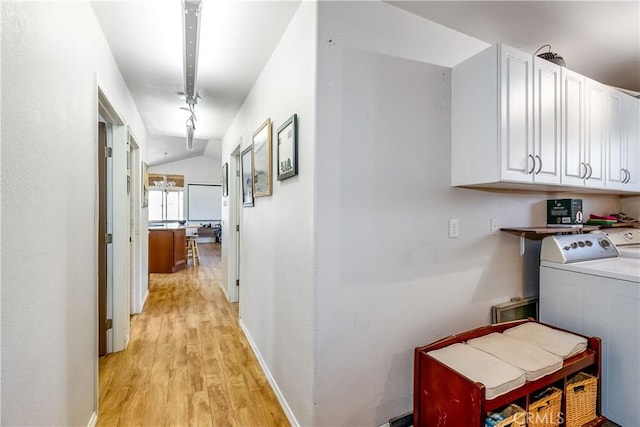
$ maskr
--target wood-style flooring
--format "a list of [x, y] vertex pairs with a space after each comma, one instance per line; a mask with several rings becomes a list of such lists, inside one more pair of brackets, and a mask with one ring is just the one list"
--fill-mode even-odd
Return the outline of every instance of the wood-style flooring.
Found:
[[238, 323], [238, 306], [227, 302], [220, 288], [220, 243], [199, 244], [201, 265], [193, 267], [189, 264], [185, 270], [172, 274], [150, 274], [150, 293], [142, 313], [131, 318], [131, 339], [126, 351], [110, 354], [99, 360], [99, 409], [98, 426], [288, 426], [288, 421], [256, 360]]

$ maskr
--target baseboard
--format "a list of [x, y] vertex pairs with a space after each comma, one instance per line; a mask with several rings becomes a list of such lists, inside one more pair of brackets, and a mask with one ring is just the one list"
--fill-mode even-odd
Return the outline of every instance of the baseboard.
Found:
[[280, 403], [285, 414], [293, 427], [300, 427], [299, 423], [296, 419], [292, 411], [276, 383], [267, 366], [248, 330], [242, 320], [240, 319], [239, 323], [242, 330], [249, 343], [250, 346], [259, 363], [259, 364], [263, 371], [277, 398]]
[[142, 312], [147, 299], [149, 295], [149, 291], [148, 288], [147, 288], [144, 293], [141, 300], [139, 309], [139, 313], [141, 313]]
[[96, 412], [93, 412], [88, 423], [87, 427], [96, 427], [98, 418]]

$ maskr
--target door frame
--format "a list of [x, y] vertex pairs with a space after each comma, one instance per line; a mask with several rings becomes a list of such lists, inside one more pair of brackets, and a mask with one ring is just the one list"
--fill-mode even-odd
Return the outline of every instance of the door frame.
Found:
[[[240, 236], [241, 230], [241, 204], [242, 198], [239, 172], [240, 164], [240, 156], [242, 141], [242, 139], [231, 153], [229, 157], [230, 161], [228, 191], [229, 197], [228, 216], [229, 220], [228, 235], [222, 239], [223, 249], [226, 249], [228, 261], [226, 294], [229, 302], [234, 303], [239, 301], [239, 288], [236, 284], [239, 279], [240, 263], [240, 247], [241, 241]], [[240, 232], [236, 231], [240, 226]]]
[[[127, 266], [130, 258], [129, 251], [129, 216], [130, 204], [127, 192], [127, 148], [129, 141], [129, 133], [126, 125], [109, 100], [103, 89], [98, 85], [98, 113], [107, 123], [107, 143], [112, 149], [112, 173], [107, 178], [107, 187], [111, 187], [111, 230], [113, 237], [111, 248], [112, 257], [107, 266], [112, 278], [111, 286], [107, 291], [107, 316], [112, 319], [112, 329], [107, 332], [107, 353], [125, 350], [128, 343], [130, 331], [129, 324], [130, 306], [130, 277]], [[98, 285], [96, 272], [96, 290]], [[96, 199], [96, 214], [98, 208]], [[96, 162], [99, 160], [96, 154]]]

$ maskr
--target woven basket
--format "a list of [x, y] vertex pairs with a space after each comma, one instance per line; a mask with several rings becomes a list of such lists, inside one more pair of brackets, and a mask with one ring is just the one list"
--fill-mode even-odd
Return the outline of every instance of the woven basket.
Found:
[[568, 380], [566, 387], [566, 427], [575, 427], [580, 426], [596, 418], [597, 384], [597, 378], [584, 372], [580, 372]]
[[526, 413], [524, 409], [514, 404], [512, 404], [499, 413], [506, 418], [498, 423], [497, 423], [495, 427], [525, 427], [527, 418]]
[[528, 427], [555, 427], [559, 425], [562, 418], [561, 409], [562, 391], [554, 387], [550, 387], [544, 391], [543, 396], [537, 400], [529, 404], [528, 413]]

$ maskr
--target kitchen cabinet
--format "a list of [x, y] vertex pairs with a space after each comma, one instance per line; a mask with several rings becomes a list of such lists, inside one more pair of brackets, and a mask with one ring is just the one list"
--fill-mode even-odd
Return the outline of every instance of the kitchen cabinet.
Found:
[[562, 184], [590, 188], [604, 188], [605, 184], [604, 174], [605, 164], [605, 102], [606, 87], [579, 74], [566, 69], [562, 69], [562, 83], [563, 87], [562, 106], [563, 115], [561, 123], [562, 131], [562, 156], [563, 160], [562, 175]]
[[560, 131], [558, 124], [560, 120], [561, 68], [557, 65], [505, 45], [495, 45], [452, 68], [452, 185], [471, 185], [503, 182], [560, 184]]
[[640, 148], [638, 122], [640, 101], [621, 92], [558, 65], [502, 44], [497, 44], [456, 65], [452, 70], [452, 123], [451, 127], [452, 185], [487, 188], [526, 189], [544, 191], [570, 191], [569, 187], [586, 192], [624, 194], [640, 191]]
[[173, 229], [164, 229], [150, 230], [149, 235], [149, 273], [173, 273], [181, 270], [186, 267], [186, 232], [184, 228], [177, 228]]
[[607, 188], [614, 188], [634, 191], [638, 191], [638, 141], [638, 105], [640, 101], [615, 90], [610, 90], [607, 95], [607, 116], [608, 120], [607, 135], [607, 167], [606, 184]]

